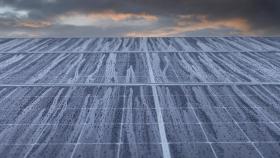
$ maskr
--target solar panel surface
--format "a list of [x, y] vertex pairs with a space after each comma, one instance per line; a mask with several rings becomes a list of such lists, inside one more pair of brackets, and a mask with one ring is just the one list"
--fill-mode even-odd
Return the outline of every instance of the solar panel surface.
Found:
[[117, 157], [148, 158], [213, 158], [252, 158], [274, 158], [280, 155], [280, 38], [276, 37], [199, 37], [177, 38], [48, 38], [18, 39], [0, 39], [0, 157], [11, 158], [23, 157], [28, 158], [36, 157], [57, 158], [67, 157], [76, 158], [113, 158]]

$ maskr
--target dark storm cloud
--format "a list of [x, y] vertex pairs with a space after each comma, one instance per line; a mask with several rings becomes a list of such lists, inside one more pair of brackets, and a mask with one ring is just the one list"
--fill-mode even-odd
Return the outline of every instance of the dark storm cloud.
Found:
[[265, 30], [269, 33], [280, 33], [280, 22], [279, 18], [280, 14], [280, 0], [129, 0], [102, 0], [98, 1], [94, 0], [1, 0], [0, 4], [10, 6], [21, 10], [25, 10], [29, 11], [29, 18], [33, 20], [44, 20], [71, 12], [85, 13], [98, 12], [103, 12], [109, 10], [119, 13], [133, 13], [137, 14], [141, 13], [145, 13], [162, 17], [176, 18], [179, 15], [202, 15], [206, 16], [208, 20], [212, 21], [229, 19], [234, 18], [241, 18], [247, 21], [252, 29], [256, 29]]

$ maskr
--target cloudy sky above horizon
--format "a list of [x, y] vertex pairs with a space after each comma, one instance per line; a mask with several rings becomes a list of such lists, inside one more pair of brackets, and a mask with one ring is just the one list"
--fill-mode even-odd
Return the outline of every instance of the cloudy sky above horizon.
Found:
[[94, 36], [219, 36], [248, 35], [267, 36], [280, 35], [280, 0], [98, 0], [4, 0], [0, 0], [0, 37], [58, 37], [81, 36], [85, 37]]

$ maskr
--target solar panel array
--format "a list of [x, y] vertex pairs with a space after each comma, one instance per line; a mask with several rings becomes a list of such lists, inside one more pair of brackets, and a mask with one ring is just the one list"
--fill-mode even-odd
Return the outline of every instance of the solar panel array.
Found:
[[0, 157], [11, 158], [21, 157], [26, 158], [60, 158], [64, 157], [77, 158], [176, 158], [245, 158], [274, 158], [280, 155], [280, 38], [274, 37], [199, 37], [177, 38], [64, 38], [0, 39]]

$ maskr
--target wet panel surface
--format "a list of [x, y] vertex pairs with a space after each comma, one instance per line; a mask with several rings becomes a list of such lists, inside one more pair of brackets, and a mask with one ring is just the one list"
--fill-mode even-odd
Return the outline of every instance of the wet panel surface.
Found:
[[206, 37], [178, 38], [106, 38], [72, 38], [0, 39], [0, 157], [15, 158], [19, 157], [30, 158], [42, 158], [46, 157], [61, 158], [65, 157], [76, 158], [118, 158], [122, 157], [133, 158], [184, 158], [188, 157], [197, 158], [228, 158], [235, 157], [270, 158], [279, 157], [280, 129], [280, 70], [280, 39], [276, 37]]

